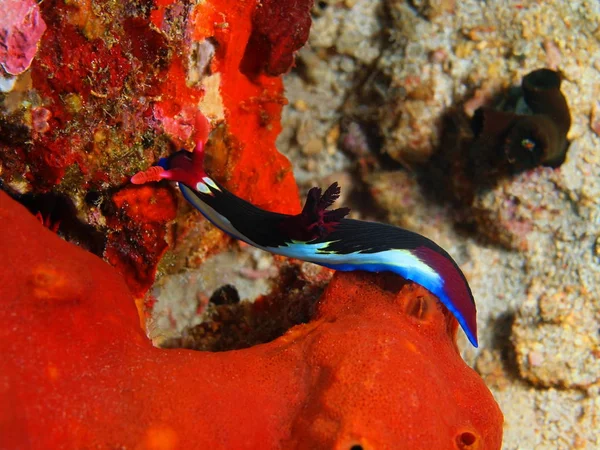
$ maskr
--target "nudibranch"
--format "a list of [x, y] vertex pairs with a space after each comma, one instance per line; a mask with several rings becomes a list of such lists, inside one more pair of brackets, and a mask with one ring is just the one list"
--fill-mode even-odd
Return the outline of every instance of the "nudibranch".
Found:
[[[301, 213], [297, 215], [282, 214], [261, 209], [233, 194], [205, 173], [203, 166], [205, 140], [197, 139], [195, 151], [181, 150], [167, 158], [162, 158], [157, 165], [135, 175], [131, 179], [132, 183], [138, 184], [165, 179], [177, 182], [183, 196], [213, 224], [234, 238], [265, 251], [310, 262], [336, 270], [343, 271], [393, 272], [426, 288], [442, 302], [456, 318], [472, 344], [477, 347], [476, 306], [468, 283], [460, 268], [448, 253], [434, 242], [420, 234], [391, 225], [343, 218], [350, 212], [348, 208], [327, 210], [339, 196], [340, 189], [336, 182], [322, 193], [320, 188], [312, 188], [308, 193], [306, 202]], [[209, 132], [199, 133], [207, 138]], [[200, 127], [209, 127], [207, 122]]]

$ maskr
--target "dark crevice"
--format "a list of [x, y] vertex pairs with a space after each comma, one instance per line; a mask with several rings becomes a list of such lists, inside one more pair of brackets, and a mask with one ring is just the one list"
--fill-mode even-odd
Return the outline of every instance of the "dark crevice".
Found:
[[502, 314], [492, 321], [491, 325], [493, 331], [491, 347], [494, 350], [499, 351], [504, 370], [506, 374], [514, 379], [521, 379], [517, 362], [516, 351], [511, 339], [513, 326], [515, 321], [515, 315], [514, 311], [509, 311]]
[[208, 311], [209, 319], [185, 331], [183, 337], [171, 339], [161, 345], [165, 348], [183, 348], [204, 351], [218, 352], [246, 348], [271, 341], [281, 336], [293, 326], [309, 322], [314, 314], [314, 308], [326, 285], [326, 281], [320, 284], [311, 283], [303, 277], [297, 266], [286, 266], [281, 271], [270, 294], [262, 297], [254, 302], [240, 301], [235, 287], [228, 285], [222, 286], [212, 294]]
[[24, 206], [43, 223], [46, 227], [55, 231], [66, 240], [75, 244], [101, 257], [105, 247], [106, 239], [104, 234], [93, 226], [82, 222], [77, 216], [77, 209], [70, 197], [64, 194], [51, 192], [45, 193], [36, 193], [19, 194], [6, 190], [9, 195]]

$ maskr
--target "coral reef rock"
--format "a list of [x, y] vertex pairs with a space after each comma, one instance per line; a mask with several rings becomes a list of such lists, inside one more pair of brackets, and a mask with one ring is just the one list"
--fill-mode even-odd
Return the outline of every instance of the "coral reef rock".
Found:
[[[132, 175], [178, 148], [193, 148], [195, 119], [199, 109], [210, 119], [218, 144], [209, 146], [207, 152], [213, 175], [233, 191], [261, 207], [295, 213], [299, 208], [298, 192], [288, 160], [275, 149], [274, 141], [279, 132], [281, 107], [286, 103], [281, 78], [273, 75], [283, 73], [293, 64], [295, 51], [306, 41], [311, 21], [309, 13], [311, 2], [270, 2], [219, 0], [192, 3], [175, 0], [151, 2], [77, 1], [50, 0], [41, 2], [6, 0], [0, 6], [0, 185], [14, 195], [50, 193], [65, 195], [71, 199], [76, 217], [106, 236], [104, 245], [94, 249], [120, 270], [135, 295], [140, 297], [151, 287], [170, 235], [167, 225], [174, 217], [175, 199], [160, 186], [142, 190], [123, 187]], [[250, 76], [241, 71], [243, 56], [258, 53], [264, 60], [260, 70]], [[54, 220], [66, 223], [76, 218], [52, 215]], [[260, 30], [267, 33], [266, 41], [252, 38]], [[260, 44], [269, 43], [270, 53], [262, 56]], [[198, 248], [211, 245], [199, 239]], [[280, 38], [293, 30], [291, 39]]]
[[[385, 153], [398, 163], [359, 177], [388, 220], [406, 226], [433, 238], [455, 257], [468, 278], [478, 305], [480, 353], [466, 347], [462, 354], [486, 379], [505, 413], [504, 448], [547, 450], [600, 447], [600, 402], [598, 374], [600, 298], [600, 135], [598, 98], [600, 93], [599, 1], [518, 1], [347, 0], [317, 2], [313, 10], [313, 26], [308, 46], [299, 52], [298, 69], [285, 79], [290, 106], [283, 113], [285, 129], [279, 139], [279, 148], [292, 159], [298, 182], [309, 184], [343, 170], [355, 169], [363, 157]], [[440, 201], [450, 189], [440, 187], [433, 193], [425, 189], [419, 173], [434, 152], [449, 150], [454, 142], [440, 141], [440, 128], [449, 109], [461, 109], [468, 118], [480, 107], [495, 107], [499, 96], [518, 88], [524, 76], [543, 67], [562, 73], [561, 90], [570, 109], [571, 125], [566, 138], [570, 143], [565, 161], [558, 168], [540, 167], [504, 178], [492, 187], [475, 191], [468, 214], [448, 201]], [[366, 38], [358, 45], [354, 34], [343, 31], [352, 29]], [[350, 37], [355, 45], [345, 45]], [[372, 60], [363, 55], [377, 55]]]

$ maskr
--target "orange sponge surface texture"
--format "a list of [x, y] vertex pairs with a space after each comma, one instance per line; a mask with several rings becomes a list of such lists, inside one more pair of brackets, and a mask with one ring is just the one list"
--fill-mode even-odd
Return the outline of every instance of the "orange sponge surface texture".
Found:
[[141, 330], [135, 304], [125, 284], [115, 270], [100, 259], [64, 241], [43, 226], [21, 206], [0, 191], [0, 236], [3, 266], [0, 272], [0, 445], [2, 449], [113, 449], [117, 448], [162, 450], [204, 448], [215, 449], [460, 449], [501, 449], [503, 416], [481, 378], [462, 361], [455, 344], [456, 322], [434, 297], [419, 286], [392, 276], [360, 273], [337, 273], [322, 297], [312, 322], [294, 327], [275, 341], [243, 350], [215, 353], [154, 348]]

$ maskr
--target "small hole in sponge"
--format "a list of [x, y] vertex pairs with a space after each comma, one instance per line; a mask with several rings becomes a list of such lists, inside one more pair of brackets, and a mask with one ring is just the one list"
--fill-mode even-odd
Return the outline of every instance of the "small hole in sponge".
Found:
[[411, 316], [417, 319], [422, 320], [426, 320], [429, 307], [428, 302], [426, 297], [420, 296], [416, 296], [408, 300], [406, 304], [406, 313]]
[[459, 433], [456, 439], [457, 448], [461, 450], [474, 450], [478, 448], [478, 438], [473, 432], [467, 431]]
[[215, 305], [231, 305], [239, 303], [240, 299], [239, 294], [237, 290], [232, 284], [227, 284], [222, 286], [215, 290], [211, 296], [210, 301], [212, 303]]
[[356, 444], [358, 445], [352, 445], [350, 448], [350, 450], [363, 450], [363, 447], [364, 446]]

